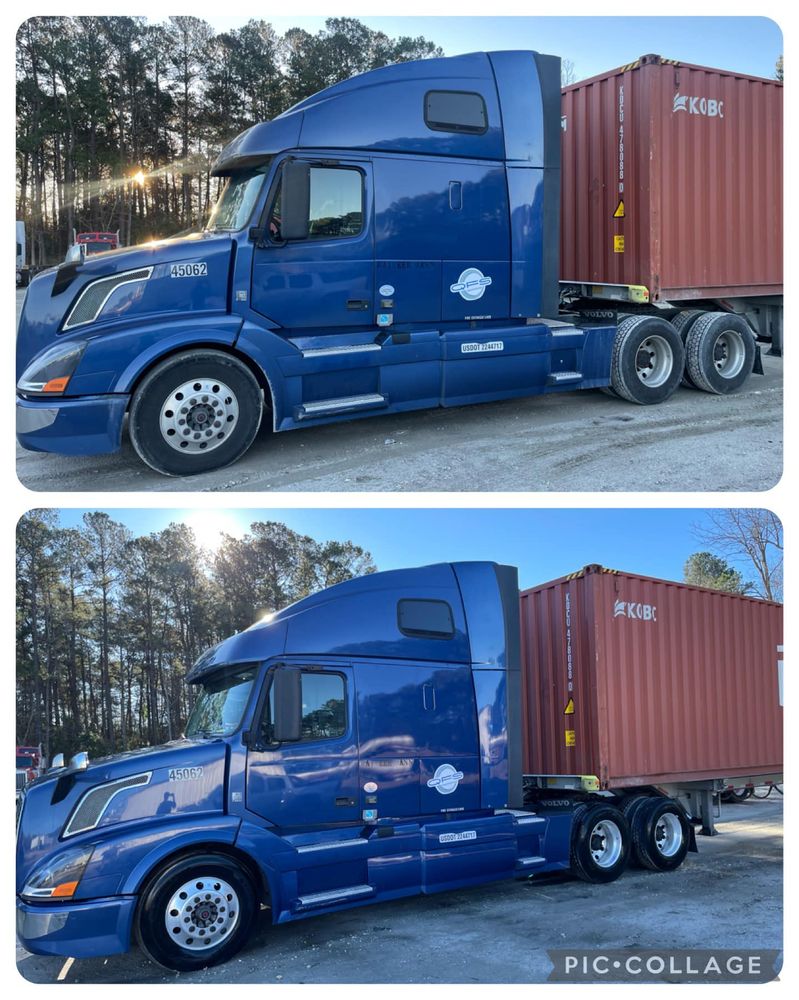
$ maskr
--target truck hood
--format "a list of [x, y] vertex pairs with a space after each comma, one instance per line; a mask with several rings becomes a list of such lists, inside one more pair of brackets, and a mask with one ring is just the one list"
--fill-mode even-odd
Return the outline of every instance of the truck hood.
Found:
[[[19, 821], [17, 839], [17, 872], [18, 892], [34, 867], [48, 855], [77, 843], [98, 841], [111, 828], [115, 831], [122, 825], [185, 813], [223, 813], [224, 807], [225, 769], [228, 747], [224, 740], [190, 740], [184, 739], [156, 747], [132, 751], [98, 760], [85, 769], [78, 771], [63, 770], [36, 780], [27, 786]], [[96, 799], [90, 816], [84, 816], [87, 793], [98, 786], [108, 786], [108, 798], [104, 808], [98, 808]], [[129, 787], [113, 786], [125, 779], [130, 779]]]
[[[93, 255], [78, 263], [66, 263], [39, 273], [30, 283], [21, 314], [17, 339], [17, 379], [34, 357], [59, 338], [87, 339], [133, 319], [167, 319], [172, 315], [195, 311], [227, 311], [227, 291], [234, 239], [230, 233], [207, 232], [154, 242]], [[120, 285], [112, 290], [95, 321], [62, 332], [62, 325], [83, 290], [93, 281], [125, 273], [149, 271], [148, 279]], [[177, 264], [204, 264], [205, 274], [173, 267]]]

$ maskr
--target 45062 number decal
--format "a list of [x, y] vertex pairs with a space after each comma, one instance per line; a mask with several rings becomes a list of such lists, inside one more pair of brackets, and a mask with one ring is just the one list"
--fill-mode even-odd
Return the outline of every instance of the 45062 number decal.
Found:
[[187, 263], [171, 264], [169, 273], [171, 278], [192, 277], [197, 277], [207, 275], [207, 262], [195, 262], [193, 263]]
[[203, 774], [203, 766], [196, 766], [194, 767], [185, 767], [171, 768], [168, 773], [168, 781], [195, 780], [201, 778]]

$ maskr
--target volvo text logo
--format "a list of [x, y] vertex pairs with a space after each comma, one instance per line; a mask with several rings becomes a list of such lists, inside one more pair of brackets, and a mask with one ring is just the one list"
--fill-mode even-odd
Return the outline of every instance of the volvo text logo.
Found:
[[614, 608], [613, 615], [614, 619], [622, 616], [633, 620], [650, 621], [657, 621], [656, 614], [656, 606], [637, 602], [627, 602], [617, 598], [614, 603]]
[[709, 98], [690, 96], [676, 93], [673, 100], [673, 112], [683, 111], [692, 115], [700, 115], [708, 117], [715, 117], [724, 118], [724, 102]]
[[447, 763], [439, 766], [436, 770], [433, 777], [427, 782], [428, 787], [435, 788], [441, 795], [448, 795], [455, 791], [464, 776], [463, 772], [458, 771], [453, 765]]
[[450, 292], [461, 295], [465, 301], [474, 301], [479, 299], [483, 296], [486, 287], [492, 284], [492, 278], [484, 275], [479, 269], [471, 267], [464, 270], [460, 275], [457, 281], [450, 286]]

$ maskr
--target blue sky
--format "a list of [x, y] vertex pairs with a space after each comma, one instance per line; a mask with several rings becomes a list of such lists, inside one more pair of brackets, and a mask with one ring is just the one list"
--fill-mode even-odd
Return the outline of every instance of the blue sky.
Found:
[[[241, 536], [253, 520], [278, 520], [319, 540], [350, 539], [371, 552], [380, 570], [443, 561], [487, 559], [518, 565], [522, 587], [535, 585], [576, 570], [588, 563], [599, 563], [609, 567], [669, 579], [681, 579], [684, 560], [702, 547], [690, 531], [692, 526], [705, 520], [702, 509], [374, 509], [165, 509], [108, 509], [109, 514], [138, 534], [159, 530], [175, 520], [187, 520], [200, 540], [212, 546], [219, 541], [219, 530]], [[83, 510], [60, 510], [60, 520], [64, 527], [79, 524]], [[744, 564], [741, 570], [751, 578]]]
[[[478, 17], [379, 17], [362, 16], [359, 20], [392, 36], [421, 34], [440, 45], [447, 56], [482, 49], [530, 48], [572, 59], [579, 80], [633, 61], [643, 54], [654, 53], [687, 62], [762, 76], [772, 77], [776, 58], [784, 51], [780, 27], [766, 17], [526, 17], [504, 16]], [[275, 17], [263, 14], [281, 34], [291, 27], [301, 27], [313, 32], [324, 26], [324, 16]], [[216, 32], [240, 26], [248, 17], [208, 17]]]

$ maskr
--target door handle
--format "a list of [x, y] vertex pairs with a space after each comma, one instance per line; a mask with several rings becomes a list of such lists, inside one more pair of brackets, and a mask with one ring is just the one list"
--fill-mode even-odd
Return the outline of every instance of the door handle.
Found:
[[355, 799], [347, 797], [336, 797], [335, 802], [336, 807], [350, 807], [355, 806]]
[[425, 710], [435, 710], [436, 705], [435, 689], [433, 683], [423, 684], [422, 692], [423, 694], [423, 705]]
[[347, 299], [347, 309], [353, 311], [366, 311], [371, 309], [371, 303], [369, 300], [357, 299]]

